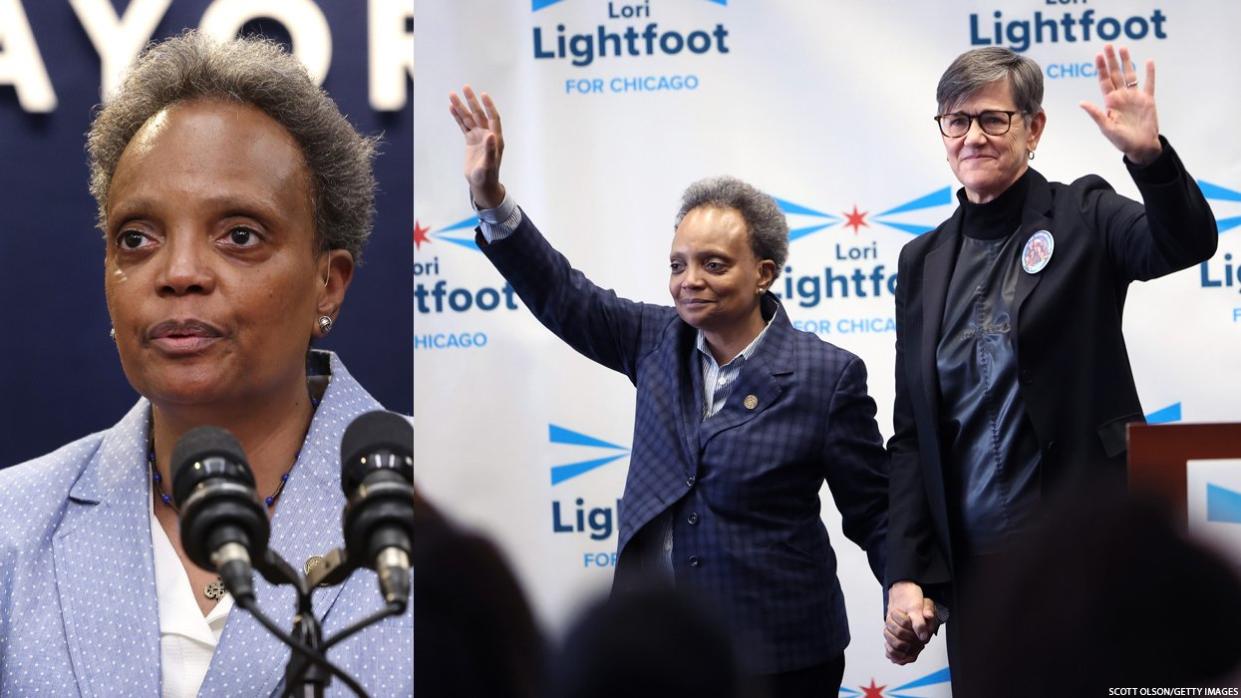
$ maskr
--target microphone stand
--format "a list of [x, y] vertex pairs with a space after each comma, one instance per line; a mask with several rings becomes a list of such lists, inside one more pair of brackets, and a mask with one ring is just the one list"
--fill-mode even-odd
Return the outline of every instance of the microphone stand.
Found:
[[[293, 630], [287, 638], [276, 635], [296, 650], [298, 646], [311, 652], [295, 652], [291, 655], [285, 671], [286, 695], [303, 696], [310, 698], [322, 698], [333, 673], [326, 661], [322, 628], [313, 611], [311, 594], [314, 587], [296, 570], [274, 551], [269, 548], [255, 567], [269, 582], [276, 585], [287, 584], [294, 587], [297, 596]], [[257, 607], [248, 609], [254, 615]], [[363, 695], [357, 687], [354, 692]]]
[[311, 594], [316, 587], [341, 584], [355, 568], [347, 562], [344, 550], [334, 549], [325, 556], [323, 564], [304, 577], [270, 548], [252, 566], [271, 584], [293, 586], [297, 594], [296, 611], [292, 633], [286, 633], [261, 611], [253, 598], [242, 599], [233, 594], [237, 605], [247, 611], [269, 631], [293, 650], [285, 669], [285, 696], [297, 696], [307, 698], [322, 698], [333, 675], [358, 696], [367, 698], [365, 690], [356, 680], [327, 659], [326, 651], [336, 643], [387, 617], [404, 613], [406, 603], [388, 603], [385, 608], [343, 629], [325, 642], [321, 625], [313, 611]]

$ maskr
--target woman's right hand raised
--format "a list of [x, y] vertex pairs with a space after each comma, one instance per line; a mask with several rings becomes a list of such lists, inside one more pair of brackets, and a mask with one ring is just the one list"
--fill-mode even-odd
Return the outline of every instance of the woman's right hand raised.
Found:
[[465, 174], [475, 205], [481, 209], [497, 208], [504, 200], [505, 190], [499, 181], [499, 170], [504, 146], [500, 117], [490, 96], [485, 93], [481, 93], [481, 102], [469, 85], [463, 88], [464, 101], [455, 93], [450, 93], [450, 112], [465, 136]]

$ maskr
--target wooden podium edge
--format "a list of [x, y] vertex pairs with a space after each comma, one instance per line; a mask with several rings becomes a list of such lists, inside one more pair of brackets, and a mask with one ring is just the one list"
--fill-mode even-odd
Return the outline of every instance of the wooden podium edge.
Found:
[[1152, 424], [1131, 423], [1127, 431], [1128, 453], [1128, 480], [1131, 491], [1151, 493], [1168, 500], [1178, 518], [1187, 523], [1187, 461], [1198, 459], [1214, 459], [1241, 458], [1241, 423], [1196, 423]]

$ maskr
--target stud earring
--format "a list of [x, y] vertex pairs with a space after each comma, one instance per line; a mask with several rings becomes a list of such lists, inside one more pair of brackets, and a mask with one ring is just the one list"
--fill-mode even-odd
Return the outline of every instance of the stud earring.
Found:
[[116, 340], [116, 333], [114, 328], [110, 328], [109, 333], [110, 338], [114, 343]]
[[317, 323], [320, 330], [323, 335], [329, 334], [332, 329], [334, 323], [331, 317], [326, 315], [323, 315], [318, 318]]

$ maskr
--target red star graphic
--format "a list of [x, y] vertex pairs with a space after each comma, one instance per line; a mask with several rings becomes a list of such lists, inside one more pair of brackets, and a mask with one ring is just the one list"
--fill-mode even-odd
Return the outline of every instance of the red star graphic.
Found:
[[864, 220], [868, 212], [859, 212], [855, 203], [852, 212], [843, 212], [847, 219], [844, 225], [846, 227], [852, 227], [856, 236], [860, 227], [864, 226], [869, 227], [868, 223]]
[[429, 244], [433, 241], [428, 234], [431, 228], [420, 226], [416, 220], [413, 235], [413, 240], [416, 249], [420, 249], [421, 244], [425, 242]]
[[876, 686], [873, 677], [872, 678], [869, 687], [859, 686], [859, 687], [863, 692], [863, 698], [884, 698], [882, 692], [886, 685]]

